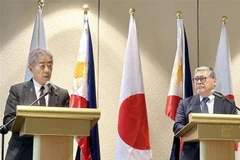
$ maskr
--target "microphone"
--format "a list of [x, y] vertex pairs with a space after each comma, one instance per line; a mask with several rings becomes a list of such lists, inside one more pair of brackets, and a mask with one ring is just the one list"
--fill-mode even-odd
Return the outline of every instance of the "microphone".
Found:
[[222, 99], [226, 99], [226, 97], [221, 93], [214, 90], [212, 90], [211, 89], [210, 94], [220, 98]]
[[47, 81], [45, 85], [46, 87], [47, 85], [50, 90], [50, 92], [53, 92], [57, 97], [58, 93], [58, 90], [56, 86], [54, 85], [49, 81]]
[[222, 99], [226, 101], [232, 105], [239, 111], [240, 111], [240, 108], [237, 107], [234, 102], [229, 99], [221, 93], [214, 90], [212, 90], [211, 89], [210, 94]]
[[[45, 97], [49, 92], [50, 94], [50, 90], [49, 85], [45, 85], [44, 87], [45, 87], [42, 95], [31, 103], [29, 106], [32, 106], [33, 105], [41, 99]], [[16, 116], [14, 117], [7, 122], [7, 123], [2, 125], [1, 127], [0, 125], [0, 132], [1, 134], [5, 134], [8, 133], [7, 126], [16, 119]]]

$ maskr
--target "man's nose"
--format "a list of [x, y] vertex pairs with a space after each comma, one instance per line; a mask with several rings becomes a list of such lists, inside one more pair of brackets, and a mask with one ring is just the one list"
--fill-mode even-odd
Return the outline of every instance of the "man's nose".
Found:
[[197, 82], [197, 84], [201, 84], [202, 83], [201, 79], [199, 79], [195, 82]]
[[49, 72], [50, 70], [51, 69], [47, 66], [44, 67], [44, 72]]

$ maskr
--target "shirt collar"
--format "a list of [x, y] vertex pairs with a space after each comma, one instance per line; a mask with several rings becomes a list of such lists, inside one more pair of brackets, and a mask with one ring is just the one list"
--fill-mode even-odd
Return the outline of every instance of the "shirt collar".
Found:
[[[209, 101], [208, 100], [209, 103], [213, 101], [215, 97], [214, 95], [210, 95], [209, 97], [208, 95]], [[200, 96], [200, 103], [204, 97]]]
[[38, 82], [34, 80], [34, 79], [33, 77], [33, 82], [35, 89], [36, 93], [41, 91], [40, 90], [40, 89], [42, 85], [38, 83]]

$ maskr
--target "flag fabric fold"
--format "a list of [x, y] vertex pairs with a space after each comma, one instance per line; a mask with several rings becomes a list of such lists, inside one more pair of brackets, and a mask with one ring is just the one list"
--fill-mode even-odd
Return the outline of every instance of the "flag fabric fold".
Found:
[[[169, 91], [166, 104], [165, 113], [167, 116], [173, 120], [175, 120], [175, 118], [178, 106], [180, 100], [191, 96], [193, 95], [192, 82], [190, 66], [189, 61], [188, 45], [187, 42], [186, 34], [184, 26], [182, 19], [177, 19], [177, 45], [176, 54], [173, 66], [170, 84]], [[173, 160], [178, 160], [179, 158], [180, 146], [180, 141], [178, 137], [174, 137], [171, 153], [170, 159]]]
[[[70, 97], [70, 107], [77, 108], [93, 108], [91, 109], [97, 108], [96, 98], [95, 79], [94, 63], [92, 43], [90, 29], [88, 21], [88, 18], [85, 14], [84, 19], [84, 26], [80, 42], [80, 45], [74, 74], [73, 87], [73, 92]], [[78, 148], [78, 152], [76, 155], [76, 159], [87, 160], [100, 160], [100, 150], [98, 130], [98, 123], [90, 130], [90, 136], [77, 139], [78, 144], [80, 148]], [[81, 127], [80, 125], [75, 127]]]
[[[47, 41], [45, 37], [45, 32], [43, 20], [42, 15], [42, 11], [41, 7], [38, 6], [37, 16], [36, 17], [34, 26], [33, 31], [32, 38], [30, 46], [30, 48], [29, 52], [37, 48], [42, 48], [47, 49]], [[28, 62], [27, 64], [25, 74], [25, 81], [27, 81], [31, 79], [32, 77], [32, 73], [29, 71], [28, 66]]]
[[118, 120], [118, 124], [115, 160], [121, 160], [126, 159], [131, 160], [152, 160], [152, 155], [150, 145], [149, 127], [148, 124], [147, 111], [145, 97], [143, 83], [141, 64], [138, 45], [136, 25], [133, 15], [130, 15], [129, 31], [124, 62], [122, 78], [121, 90], [120, 95], [120, 102]]
[[217, 82], [217, 86], [216, 84], [215, 90], [227, 96], [233, 100], [234, 100], [232, 83], [231, 68], [231, 60], [230, 49], [227, 34], [226, 27], [224, 23], [222, 26], [222, 28], [219, 42], [218, 47], [216, 58], [215, 67], [216, 77], [218, 81]]
[[[229, 44], [226, 27], [224, 23], [223, 23], [220, 36], [216, 58], [215, 67], [216, 76], [217, 80], [217, 84], [215, 88], [215, 90], [221, 93], [231, 99], [234, 100], [234, 97], [232, 84], [231, 65], [231, 54]], [[235, 160], [240, 160], [240, 152], [238, 148], [238, 144], [236, 142], [235, 149]]]

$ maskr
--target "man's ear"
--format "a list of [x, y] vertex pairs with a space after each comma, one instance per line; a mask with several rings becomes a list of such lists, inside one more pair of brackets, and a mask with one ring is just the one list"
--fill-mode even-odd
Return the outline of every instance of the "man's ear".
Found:
[[214, 82], [214, 87], [216, 87], [217, 83], [217, 79], [215, 77]]
[[33, 68], [29, 63], [28, 68], [30, 71], [31, 73], [33, 69]]

